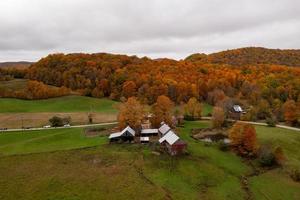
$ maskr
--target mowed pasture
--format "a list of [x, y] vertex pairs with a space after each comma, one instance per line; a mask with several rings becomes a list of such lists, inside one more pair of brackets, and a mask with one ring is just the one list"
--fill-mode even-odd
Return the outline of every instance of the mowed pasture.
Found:
[[89, 112], [112, 113], [116, 113], [117, 111], [115, 105], [119, 103], [105, 98], [101, 99], [89, 97], [79, 96], [66, 96], [64, 97], [53, 98], [42, 100], [24, 100], [12, 98], [0, 98], [0, 113], [24, 113], [29, 112], [27, 113], [48, 112]]
[[[44, 100], [26, 100], [11, 98], [0, 98], [0, 128], [10, 128], [33, 127], [40, 127], [49, 124], [49, 119], [54, 116], [71, 117], [71, 125], [85, 124], [89, 123], [88, 118], [89, 113], [93, 113], [93, 123], [111, 122], [117, 120], [117, 107], [120, 102], [109, 100], [111, 99], [101, 98], [103, 99], [81, 96], [66, 96], [64, 97], [53, 98]], [[203, 116], [206, 116], [212, 112], [212, 106], [203, 102]], [[148, 105], [147, 107], [148, 111], [150, 108]]]
[[[0, 127], [12, 128], [31, 127], [42, 127], [45, 125], [49, 125], [49, 119], [53, 117], [53, 116], [64, 117], [71, 117], [71, 125], [75, 125], [88, 124], [89, 122], [88, 115], [90, 114], [87, 112], [71, 112], [65, 113], [49, 112], [45, 113], [44, 112], [40, 113], [0, 113]], [[111, 122], [116, 121], [117, 117], [118, 116], [114, 113], [93, 113], [93, 123], [98, 123]]]
[[[300, 199], [300, 184], [294, 182], [280, 168], [272, 170], [258, 176], [249, 178], [250, 193], [243, 188], [241, 182], [241, 177], [251, 173], [252, 169], [241, 158], [230, 152], [224, 152], [219, 150], [216, 145], [208, 145], [190, 138], [190, 132], [191, 128], [209, 127], [211, 122], [205, 121], [199, 122], [186, 122], [184, 128], [178, 129], [179, 136], [188, 142], [188, 155], [177, 157], [171, 157], [166, 154], [157, 155], [152, 153], [152, 146], [135, 144], [108, 144], [107, 137], [103, 136], [89, 138], [85, 137], [81, 128], [59, 129], [55, 130], [5, 133], [0, 135], [0, 199], [92, 199], [207, 199], [228, 199], [232, 200], [245, 199], [296, 199]], [[294, 131], [288, 131], [277, 128], [257, 127], [258, 138], [260, 142], [270, 141], [282, 146], [289, 160], [293, 150], [288, 148], [290, 142], [287, 138], [292, 135], [293, 140], [300, 141], [300, 134]], [[292, 144], [299, 146], [297, 142]]]
[[11, 128], [32, 127], [40, 127], [49, 124], [49, 119], [54, 116], [67, 117], [71, 117], [71, 125], [81, 124], [85, 124], [89, 123], [88, 117], [89, 113], [93, 113], [93, 123], [111, 122], [116, 120], [117, 112], [117, 107], [118, 102], [107, 99], [102, 99], [80, 96], [67, 96], [61, 97], [48, 99], [44, 100], [25, 100], [10, 98], [0, 98], [0, 127]]

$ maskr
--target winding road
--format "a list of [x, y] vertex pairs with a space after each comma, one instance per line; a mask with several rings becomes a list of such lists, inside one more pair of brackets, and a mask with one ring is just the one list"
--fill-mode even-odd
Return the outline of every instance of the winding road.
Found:
[[91, 124], [81, 125], [77, 125], [66, 127], [58, 127], [42, 128], [44, 127], [38, 128], [21, 129], [14, 129], [0, 130], [0, 132], [9, 132], [24, 131], [28, 131], [43, 130], [60, 129], [77, 128], [89, 127], [98, 126], [113, 125], [118, 123], [116, 122], [109, 122], [105, 123]]
[[[42, 128], [44, 127], [39, 128], [21, 129], [14, 129], [0, 130], [0, 132], [8, 132], [25, 131], [43, 130], [59, 129], [74, 128], [78, 128], [89, 127], [98, 126], [113, 125], [119, 123], [117, 122], [109, 122], [105, 123], [91, 124], [81, 125], [77, 125], [66, 127], [58, 127]], [[251, 124], [255, 125], [268, 126], [266, 123], [258, 122], [247, 121], [231, 120], [233, 121], [245, 123]], [[300, 133], [300, 128], [292, 127], [284, 125], [276, 125], [276, 127], [286, 129], [297, 131], [299, 131]], [[210, 120], [213, 118], [209, 117], [203, 117], [200, 119], [205, 120]]]

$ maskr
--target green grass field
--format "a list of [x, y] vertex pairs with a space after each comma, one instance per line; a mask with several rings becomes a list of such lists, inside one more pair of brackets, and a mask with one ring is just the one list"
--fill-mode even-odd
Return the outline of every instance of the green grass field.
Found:
[[90, 112], [88, 111], [107, 113], [115, 113], [117, 109], [113, 106], [117, 104], [117, 102], [107, 99], [102, 99], [80, 96], [64, 96], [66, 97], [61, 97], [48, 99], [44, 100], [23, 100], [11, 98], [0, 98], [0, 113], [10, 113], [31, 112]]
[[[189, 155], [178, 157], [171, 157], [165, 154], [158, 155], [152, 154], [152, 147], [147, 145], [131, 144], [107, 144], [107, 137], [85, 138], [80, 128], [74, 129], [59, 129], [55, 130], [6, 133], [0, 135], [0, 199], [76, 199], [180, 199], [218, 199], [243, 200], [249, 196], [241, 186], [240, 177], [251, 172], [251, 168], [244, 163], [242, 159], [230, 152], [222, 152], [214, 145], [208, 146], [201, 142], [193, 140], [189, 135], [192, 128], [209, 127], [210, 123], [206, 121], [199, 122], [186, 122], [185, 127], [178, 131], [181, 138], [188, 142]], [[300, 198], [300, 184], [294, 182], [286, 175], [282, 169], [276, 169], [248, 180], [253, 199], [291, 200]], [[290, 148], [290, 135], [295, 140], [299, 141], [300, 135], [293, 131], [287, 131], [277, 128], [270, 128], [257, 126], [258, 137], [260, 142], [271, 142], [282, 146], [289, 160], [299, 159], [292, 153], [297, 147]], [[295, 154], [299, 156], [299, 151], [295, 151]]]

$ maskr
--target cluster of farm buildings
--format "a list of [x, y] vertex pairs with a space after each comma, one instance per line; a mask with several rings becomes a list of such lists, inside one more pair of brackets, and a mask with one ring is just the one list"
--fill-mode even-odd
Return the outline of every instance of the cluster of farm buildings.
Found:
[[110, 142], [125, 142], [127, 141], [132, 142], [134, 141], [142, 143], [159, 142], [160, 145], [165, 148], [166, 151], [172, 155], [177, 155], [183, 153], [187, 146], [187, 143], [180, 139], [178, 135], [173, 131], [169, 125], [163, 122], [162, 122], [160, 127], [157, 129], [152, 129], [148, 127], [150, 126], [142, 126], [142, 130], [138, 132], [133, 129], [129, 126], [126, 127], [126, 128], [119, 132], [117, 132], [110, 134], [109, 138]]
[[[187, 143], [180, 139], [180, 137], [173, 131], [169, 125], [164, 122], [161, 122], [161, 126], [157, 129], [151, 128], [151, 124], [148, 118], [145, 123], [143, 123], [140, 130], [135, 130], [129, 126], [128, 126], [121, 131], [112, 133], [108, 136], [111, 143], [116, 142], [127, 142], [150, 143], [159, 143], [163, 147], [164, 147], [166, 151], [172, 155], [176, 155], [180, 154], [185, 151], [186, 147], [187, 147]], [[233, 119], [240, 119], [241, 115], [246, 113], [239, 105], [233, 105], [229, 112], [229, 116]], [[175, 118], [173, 115], [172, 122], [174, 126], [179, 125], [183, 123], [183, 115]], [[151, 119], [151, 114], [147, 117]]]

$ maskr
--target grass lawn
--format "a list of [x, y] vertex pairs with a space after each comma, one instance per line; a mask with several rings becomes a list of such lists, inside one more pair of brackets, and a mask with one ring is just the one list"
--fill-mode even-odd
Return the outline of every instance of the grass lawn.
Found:
[[[178, 130], [181, 138], [188, 142], [189, 155], [177, 157], [171, 157], [165, 154], [158, 155], [152, 154], [152, 146], [135, 144], [118, 144], [108, 145], [106, 137], [87, 138], [83, 136], [82, 129], [62, 129], [21, 133], [7, 133], [0, 135], [0, 199], [50, 199], [91, 199], [177, 199], [181, 200], [188, 199], [214, 199], [218, 200], [228, 199], [232, 200], [247, 199], [247, 194], [241, 186], [240, 177], [252, 171], [241, 159], [232, 153], [220, 151], [215, 145], [208, 146], [189, 137], [190, 130], [195, 127], [209, 127], [210, 123], [206, 121], [200, 122], [186, 122], [185, 127]], [[253, 194], [253, 199], [300, 199], [300, 184], [292, 181], [280, 169], [276, 169], [257, 177], [249, 179], [250, 188]], [[267, 127], [257, 127], [259, 141], [269, 140], [267, 134], [280, 135], [281, 129], [262, 129]], [[285, 149], [281, 142], [285, 138], [280, 136], [278, 142]], [[286, 138], [295, 133], [290, 132], [285, 134]]]
[[261, 144], [272, 144], [273, 147], [279, 146], [284, 150], [284, 154], [286, 155], [288, 159], [286, 164], [290, 167], [298, 167], [300, 170], [300, 132], [285, 129], [279, 128], [260, 126], [256, 126], [257, 136]]
[[10, 113], [43, 112], [86, 112], [93, 111], [91, 112], [112, 113], [116, 112], [115, 106], [117, 102], [107, 99], [102, 99], [80, 96], [64, 96], [66, 97], [61, 97], [42, 100], [25, 100], [10, 98], [0, 98], [0, 113]]
[[202, 115], [204, 116], [208, 116], [208, 114], [212, 114], [213, 106], [209, 104], [205, 103], [203, 103], [202, 106]]

